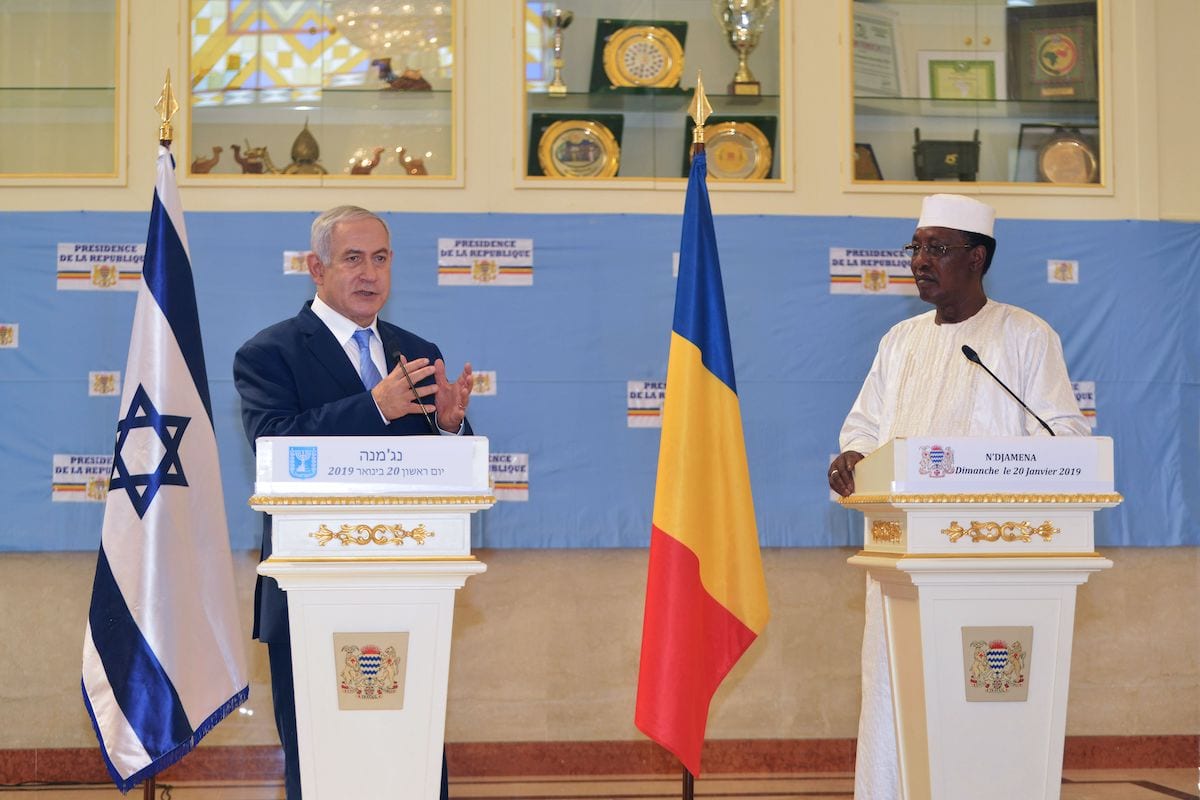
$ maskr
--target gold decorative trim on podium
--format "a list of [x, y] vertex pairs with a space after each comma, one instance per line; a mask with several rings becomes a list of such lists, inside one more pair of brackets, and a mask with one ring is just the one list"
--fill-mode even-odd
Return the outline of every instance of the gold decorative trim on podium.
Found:
[[839, 498], [838, 502], [844, 506], [883, 504], [1047, 504], [1111, 503], [1118, 504], [1124, 501], [1120, 493], [1072, 494], [1012, 494], [988, 493], [986, 494], [898, 494], [852, 495], [848, 497]]
[[497, 501], [495, 496], [468, 496], [464, 495], [442, 496], [276, 496], [257, 495], [249, 497], [249, 506], [264, 505], [289, 506], [340, 506], [355, 505], [378, 506], [440, 505], [470, 505], [493, 504]]
[[413, 555], [391, 556], [295, 556], [281, 557], [272, 555], [267, 561], [277, 563], [322, 563], [326, 564], [367, 563], [412, 563], [453, 562], [458, 563], [479, 561], [475, 556], [449, 555]]
[[408, 539], [419, 545], [423, 545], [426, 539], [436, 536], [435, 532], [427, 530], [422, 523], [409, 531], [399, 524], [386, 525], [342, 524], [338, 531], [332, 531], [325, 524], [321, 524], [318, 530], [309, 534], [309, 538], [315, 538], [322, 547], [336, 539], [342, 546], [355, 545], [402, 545]]
[[856, 557], [864, 557], [902, 561], [933, 559], [1028, 559], [1041, 560], [1086, 558], [1091, 559], [1102, 559], [1107, 557], [1095, 551], [1079, 552], [1056, 551], [1052, 552], [1031, 551], [1005, 552], [990, 551], [990, 552], [961, 551], [957, 553], [942, 552], [928, 553], [905, 553], [886, 551], [861, 550], [856, 553]]
[[877, 520], [872, 522], [871, 535], [872, 541], [878, 543], [895, 543], [901, 541], [902, 531], [900, 523], [893, 521]]
[[953, 543], [966, 536], [970, 537], [972, 542], [994, 542], [1001, 540], [1008, 542], [1030, 542], [1033, 536], [1040, 536], [1044, 541], [1048, 542], [1061, 531], [1048, 521], [1035, 528], [1024, 522], [1007, 522], [1001, 523], [972, 521], [969, 528], [963, 529], [957, 521], [952, 521], [950, 527], [941, 531]]

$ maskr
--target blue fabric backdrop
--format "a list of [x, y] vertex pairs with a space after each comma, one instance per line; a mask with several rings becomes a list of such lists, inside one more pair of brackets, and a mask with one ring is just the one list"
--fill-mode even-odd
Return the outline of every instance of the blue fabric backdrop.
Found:
[[[487, 547], [641, 547], [648, 541], [659, 430], [626, 427], [626, 381], [664, 379], [673, 304], [672, 252], [679, 247], [679, 215], [390, 214], [395, 252], [393, 294], [383, 316], [440, 344], [453, 373], [468, 359], [479, 370], [496, 370], [499, 394], [472, 401], [471, 420], [496, 451], [530, 454], [529, 501], [500, 503], [477, 520], [474, 544]], [[1060, 331], [1072, 380], [1096, 381], [1098, 434], [1115, 438], [1117, 486], [1127, 501], [1097, 516], [1099, 545], [1200, 545], [1200, 223], [1000, 221], [997, 260], [986, 279], [990, 297], [1033, 310]], [[767, 546], [840, 546], [861, 544], [860, 516], [830, 503], [824, 477], [828, 457], [837, 450], [837, 432], [871, 362], [879, 338], [894, 322], [928, 308], [915, 297], [829, 294], [828, 247], [896, 248], [912, 236], [913, 219], [723, 216], [716, 223], [761, 541]], [[0, 517], [0, 550], [95, 550], [103, 504], [51, 502], [52, 455], [111, 453], [119, 399], [88, 396], [88, 371], [124, 369], [135, 293], [57, 291], [55, 269], [57, 242], [144, 243], [149, 215], [141, 213], [0, 213], [0, 254], [8, 276], [0, 304], [0, 323], [19, 323], [19, 349], [0, 349], [0, 404], [5, 422], [0, 451], [6, 509]], [[260, 521], [244, 504], [252, 488], [253, 462], [241, 429], [230, 367], [235, 349], [258, 329], [294, 313], [313, 294], [310, 280], [282, 274], [282, 250], [305, 250], [312, 213], [187, 213], [187, 220], [233, 547], [256, 548]], [[437, 237], [533, 237], [534, 283], [531, 287], [437, 286]], [[1079, 285], [1048, 284], [1045, 261], [1050, 258], [1080, 261]]]

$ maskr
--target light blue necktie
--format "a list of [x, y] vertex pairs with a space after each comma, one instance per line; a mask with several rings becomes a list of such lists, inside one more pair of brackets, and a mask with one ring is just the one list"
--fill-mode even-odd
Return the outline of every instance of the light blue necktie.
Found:
[[372, 390], [383, 378], [371, 357], [370, 348], [370, 342], [374, 332], [370, 329], [359, 329], [354, 332], [353, 337], [359, 349], [359, 373], [363, 383], [367, 390]]

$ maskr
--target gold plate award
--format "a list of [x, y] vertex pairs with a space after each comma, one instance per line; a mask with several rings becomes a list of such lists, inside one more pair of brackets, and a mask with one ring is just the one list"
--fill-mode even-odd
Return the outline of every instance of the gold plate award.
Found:
[[757, 126], [748, 122], [734, 122], [730, 121], [706, 125], [704, 129], [707, 155], [708, 173], [714, 178], [724, 180], [755, 180], [765, 178], [770, 171], [772, 160], [772, 148], [767, 138]]
[[1079, 135], [1072, 133], [1066, 133], [1051, 138], [1039, 148], [1037, 159], [1039, 180], [1055, 183], [1093, 183], [1097, 181], [1099, 165], [1098, 158], [1089, 143]]
[[670, 88], [678, 85], [684, 66], [684, 51], [677, 38], [667, 29], [655, 26], [632, 26], [616, 30], [608, 39], [603, 50], [603, 64], [606, 75], [613, 87]]
[[539, 141], [538, 150], [539, 162], [545, 176], [567, 178], [606, 178], [615, 176], [619, 168], [620, 148], [612, 132], [604, 125], [595, 121], [579, 119], [558, 120], [548, 126]]

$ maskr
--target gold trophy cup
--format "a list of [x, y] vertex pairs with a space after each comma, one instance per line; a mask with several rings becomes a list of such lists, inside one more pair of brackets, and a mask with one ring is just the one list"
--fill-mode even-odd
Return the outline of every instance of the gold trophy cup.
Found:
[[547, 89], [549, 95], [553, 97], [565, 97], [568, 91], [565, 83], [562, 79], [564, 30], [569, 26], [573, 19], [573, 12], [560, 9], [543, 11], [542, 18], [544, 23], [554, 31], [553, 40], [553, 58], [554, 76]]
[[765, 23], [775, 7], [775, 0], [713, 0], [713, 11], [726, 36], [726, 40], [738, 55], [738, 69], [728, 89], [731, 95], [761, 95], [761, 85], [748, 67], [748, 56], [758, 45]]

